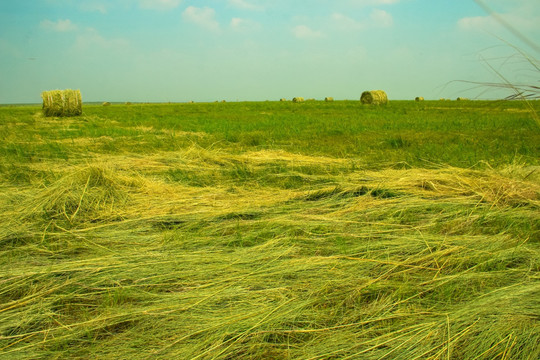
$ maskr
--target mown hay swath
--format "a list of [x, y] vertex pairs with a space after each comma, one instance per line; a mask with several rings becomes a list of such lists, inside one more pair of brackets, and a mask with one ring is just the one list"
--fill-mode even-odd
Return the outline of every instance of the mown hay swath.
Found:
[[371, 104], [376, 105], [387, 104], [388, 102], [388, 98], [386, 93], [382, 90], [375, 90], [371, 91], [364, 91], [361, 96], [360, 101], [364, 104]]
[[75, 90], [68, 89], [64, 90], [55, 90], [42, 92], [41, 96], [43, 100], [43, 109], [44, 115], [49, 117], [56, 116], [62, 117], [65, 116], [78, 116], [82, 114], [82, 98], [80, 90]]

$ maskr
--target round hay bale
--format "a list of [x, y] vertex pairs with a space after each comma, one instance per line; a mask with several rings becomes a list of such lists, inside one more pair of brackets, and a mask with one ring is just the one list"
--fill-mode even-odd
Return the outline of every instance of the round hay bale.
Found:
[[458, 101], [465, 101], [470, 99], [463, 97], [459, 97], [455, 100]]
[[424, 98], [422, 97], [417, 97], [416, 96], [415, 101], [419, 102], [420, 101], [424, 101]]
[[82, 98], [80, 90], [75, 90], [67, 89], [65, 90], [55, 90], [42, 92], [41, 96], [43, 100], [43, 105], [42, 107], [44, 115], [48, 117], [55, 116], [61, 117], [72, 116], [78, 116], [82, 114]]
[[126, 102], [125, 105], [129, 105], [128, 106], [133, 104], [130, 102]]
[[294, 97], [292, 101], [295, 103], [300, 103], [305, 101], [303, 97]]
[[111, 106], [111, 103], [109, 102], [104, 102], [103, 101], [102, 106]]
[[325, 102], [333, 102], [334, 100], [334, 98], [332, 97], [325, 97]]
[[388, 102], [388, 98], [386, 93], [382, 90], [375, 90], [371, 91], [364, 91], [361, 96], [360, 101], [364, 104], [380, 105], [389, 103]]
[[281, 102], [286, 102], [287, 100], [285, 98], [281, 98], [280, 101]]

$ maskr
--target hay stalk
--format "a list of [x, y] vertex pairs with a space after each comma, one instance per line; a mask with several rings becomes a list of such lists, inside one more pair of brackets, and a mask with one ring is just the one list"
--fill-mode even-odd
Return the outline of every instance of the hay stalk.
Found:
[[50, 117], [56, 116], [61, 117], [78, 116], [82, 114], [82, 98], [80, 90], [75, 90], [67, 89], [65, 90], [55, 90], [42, 92], [41, 96], [43, 100], [43, 111], [45, 116]]

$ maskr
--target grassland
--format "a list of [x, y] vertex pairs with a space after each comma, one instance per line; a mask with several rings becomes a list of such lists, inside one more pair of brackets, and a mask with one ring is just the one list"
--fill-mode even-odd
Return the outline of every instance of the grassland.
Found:
[[0, 107], [0, 260], [0, 359], [85, 359], [90, 358], [143, 359], [536, 359], [540, 358], [540, 127], [536, 119], [540, 103], [532, 102], [536, 116], [524, 102], [392, 102], [386, 107], [361, 106], [358, 101], [293, 103], [282, 102], [87, 106], [81, 118], [44, 118], [38, 107]]

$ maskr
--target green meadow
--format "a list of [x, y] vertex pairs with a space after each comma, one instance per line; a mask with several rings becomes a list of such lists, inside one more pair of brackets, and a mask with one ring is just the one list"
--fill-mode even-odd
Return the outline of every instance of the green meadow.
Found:
[[392, 101], [386, 106], [364, 106], [359, 101], [257, 102], [174, 104], [84, 105], [82, 117], [44, 117], [40, 106], [0, 106], [0, 359], [540, 359], [540, 101]]

